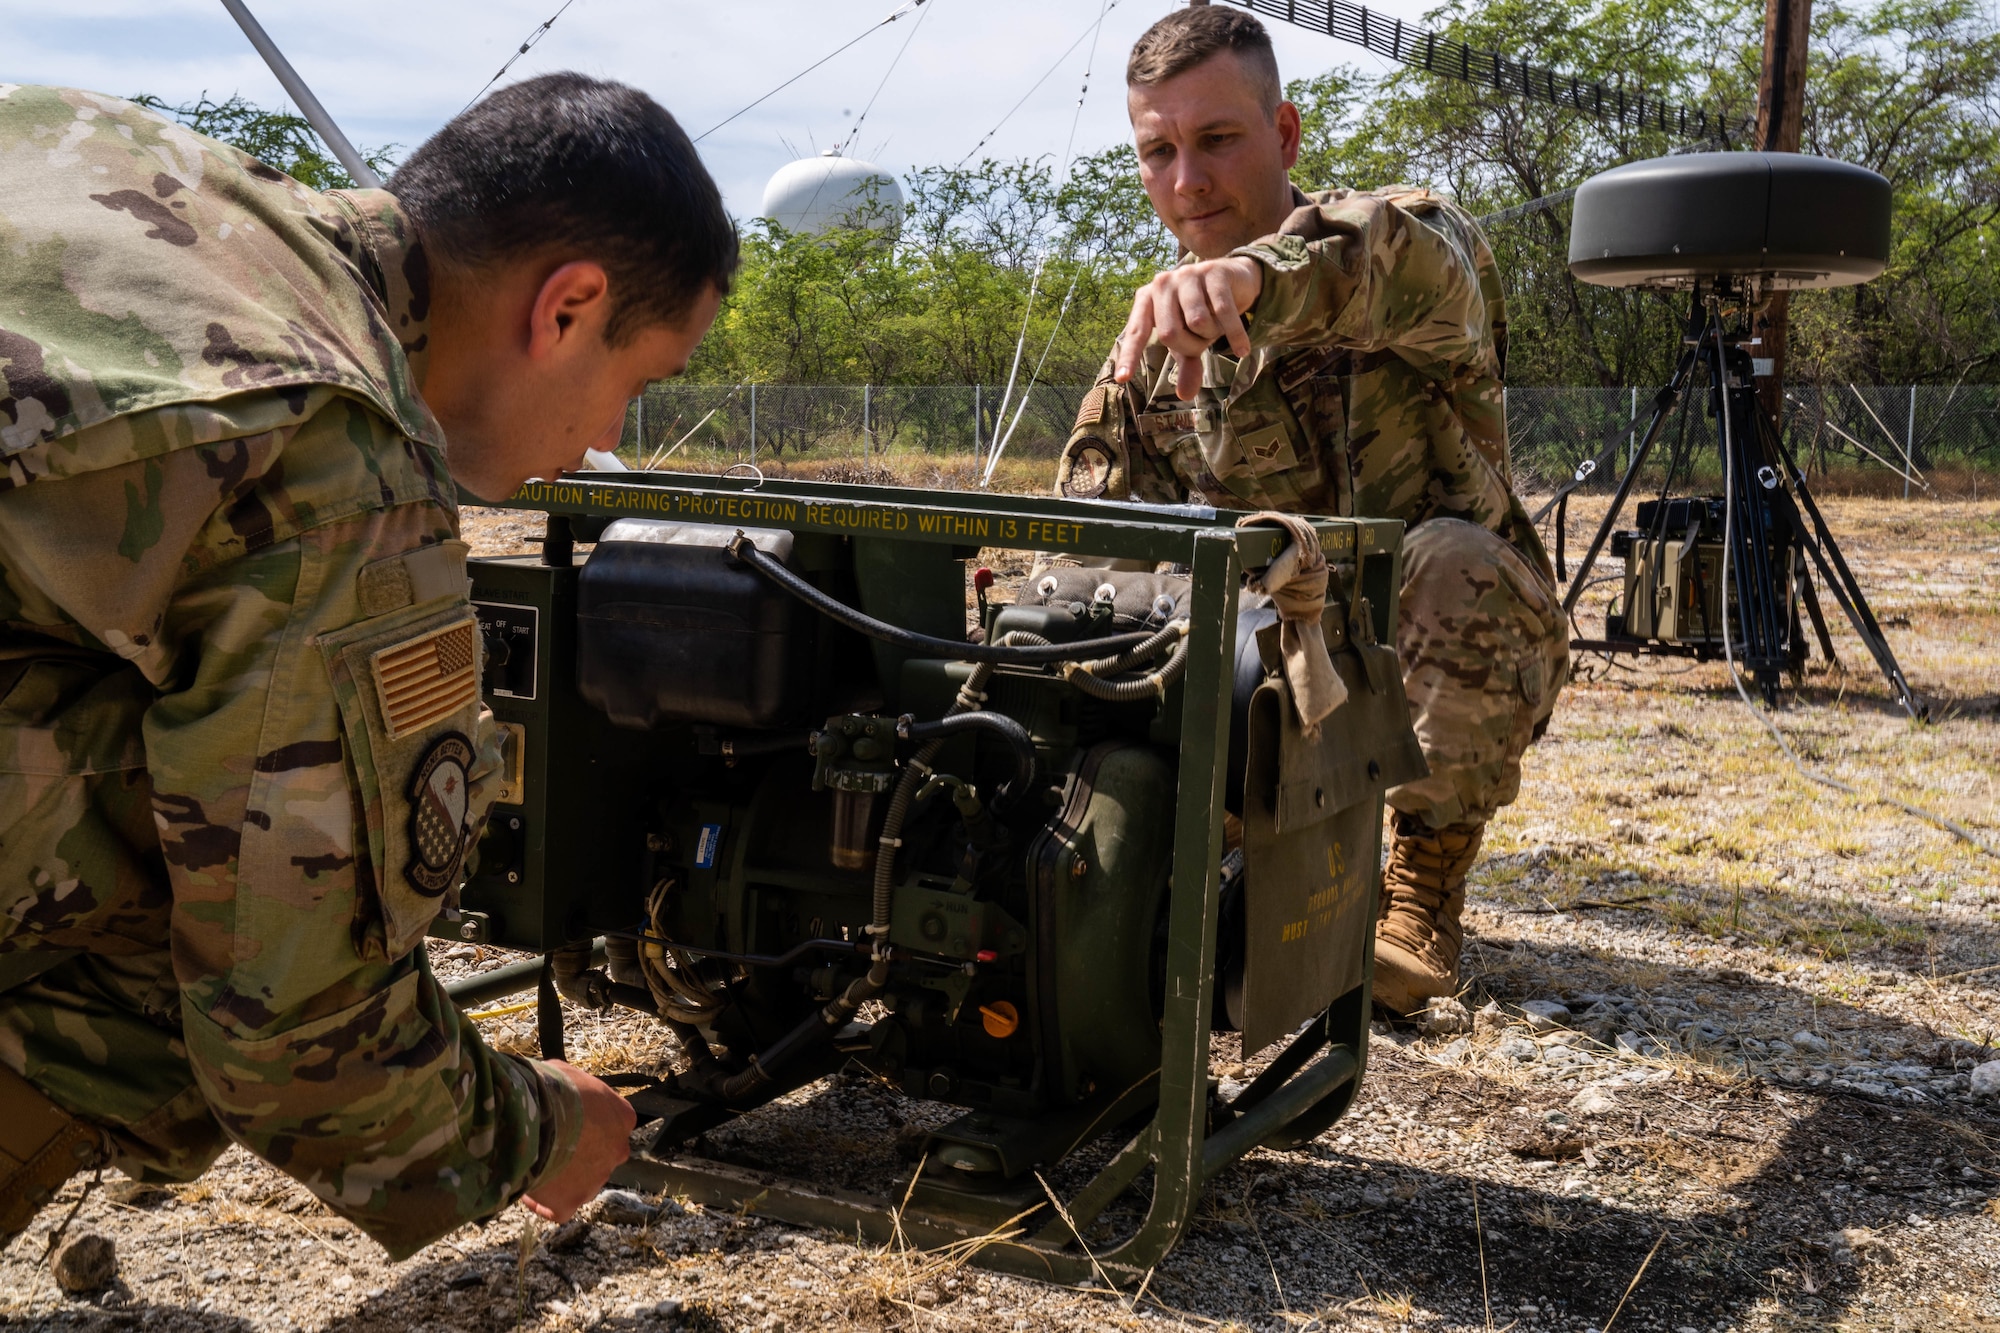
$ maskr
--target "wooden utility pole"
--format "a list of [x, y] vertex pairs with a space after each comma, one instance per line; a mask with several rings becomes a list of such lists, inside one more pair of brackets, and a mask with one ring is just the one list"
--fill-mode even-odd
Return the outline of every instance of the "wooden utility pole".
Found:
[[[1801, 145], [1806, 62], [1810, 35], [1811, 0], [1766, 0], [1767, 7], [1755, 134], [1757, 149], [1768, 152], [1797, 152]], [[1759, 380], [1759, 403], [1774, 431], [1782, 427], [1789, 293], [1781, 292], [1772, 295], [1766, 313], [1759, 322], [1760, 352], [1772, 361], [1771, 374]]]

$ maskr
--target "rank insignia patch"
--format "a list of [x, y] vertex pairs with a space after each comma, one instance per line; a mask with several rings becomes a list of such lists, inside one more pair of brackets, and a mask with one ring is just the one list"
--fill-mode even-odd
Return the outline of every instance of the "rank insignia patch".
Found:
[[426, 896], [438, 896], [450, 888], [460, 869], [466, 849], [469, 771], [474, 761], [473, 745], [462, 735], [454, 732], [441, 735], [418, 762], [408, 786], [410, 859], [404, 872], [411, 885]]

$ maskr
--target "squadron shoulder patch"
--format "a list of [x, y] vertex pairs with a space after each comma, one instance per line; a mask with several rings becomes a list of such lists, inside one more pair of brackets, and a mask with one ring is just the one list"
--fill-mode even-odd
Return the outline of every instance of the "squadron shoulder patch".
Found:
[[474, 750], [467, 737], [451, 731], [439, 737], [416, 764], [406, 794], [409, 806], [408, 840], [412, 855], [403, 872], [413, 888], [428, 896], [439, 896], [452, 886], [462, 864], [466, 850], [469, 773], [474, 761]]

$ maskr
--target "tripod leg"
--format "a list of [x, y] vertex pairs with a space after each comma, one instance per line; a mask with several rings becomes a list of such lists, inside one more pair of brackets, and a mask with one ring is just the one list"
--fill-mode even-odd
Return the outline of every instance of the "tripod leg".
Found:
[[1637, 478], [1672, 409], [1685, 387], [1701, 348], [1701, 340], [1697, 338], [1690, 341], [1669, 383], [1656, 393], [1654, 411], [1644, 435], [1634, 450], [1609, 507], [1568, 585], [1563, 601], [1565, 618], [1572, 614], [1596, 561], [1608, 539]]
[[[1788, 449], [1779, 439], [1776, 446], [1785, 469], [1786, 485], [1780, 488], [1780, 503], [1788, 509], [1804, 546], [1819, 569], [1823, 580], [1890, 685], [1899, 703], [1912, 718], [1924, 717], [1928, 711], [1908, 683], [1858, 583], [1845, 560]], [[1811, 520], [1811, 535], [1807, 534], [1800, 510]]]
[[1567, 494], [1559, 501], [1555, 516], [1556, 530], [1556, 541], [1555, 562], [1558, 582], [1567, 582], [1568, 578], [1565, 565], [1566, 520]]
[[1828, 627], [1814, 585], [1810, 566], [1802, 565], [1798, 572], [1801, 597], [1815, 631], [1822, 653], [1828, 662], [1837, 665], [1839, 660], [1832, 644]]

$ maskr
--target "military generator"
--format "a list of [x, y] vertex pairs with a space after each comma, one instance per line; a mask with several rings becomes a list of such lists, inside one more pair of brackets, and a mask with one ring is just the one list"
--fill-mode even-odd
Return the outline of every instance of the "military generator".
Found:
[[[1275, 611], [1241, 586], [1290, 539], [1203, 507], [1102, 503], [648, 472], [530, 484], [511, 503], [548, 514], [541, 554], [472, 562], [487, 700], [509, 736], [503, 785], [463, 892], [433, 933], [530, 951], [540, 957], [454, 988], [461, 1005], [537, 984], [544, 1054], [563, 1051], [561, 998], [652, 1014], [679, 1039], [674, 1069], [615, 1074], [642, 1120], [625, 1182], [846, 1232], [976, 1248], [978, 1262], [1059, 1280], [1138, 1279], [1182, 1234], [1203, 1182], [1257, 1144], [1301, 1146], [1351, 1104], [1365, 1065], [1384, 790], [1423, 771], [1393, 651], [1402, 525], [1373, 519], [1315, 522], [1332, 573], [1320, 631], [1349, 696], [1308, 739], [1290, 702]], [[828, 1076], [855, 1075], [950, 1108], [877, 1194], [828, 1188], [703, 1152], [709, 1132]], [[1246, 1058], [1284, 1042], [1262, 1073], [1242, 1086], [1210, 1077], [1210, 1034], [1238, 1030]], [[992, 549], [1063, 553], [1009, 589], [976, 563]], [[1081, 1237], [1124, 1195], [1125, 1235], [1085, 1251]], [[1064, 1159], [1099, 1165], [1063, 1199], [1046, 1182]]]

